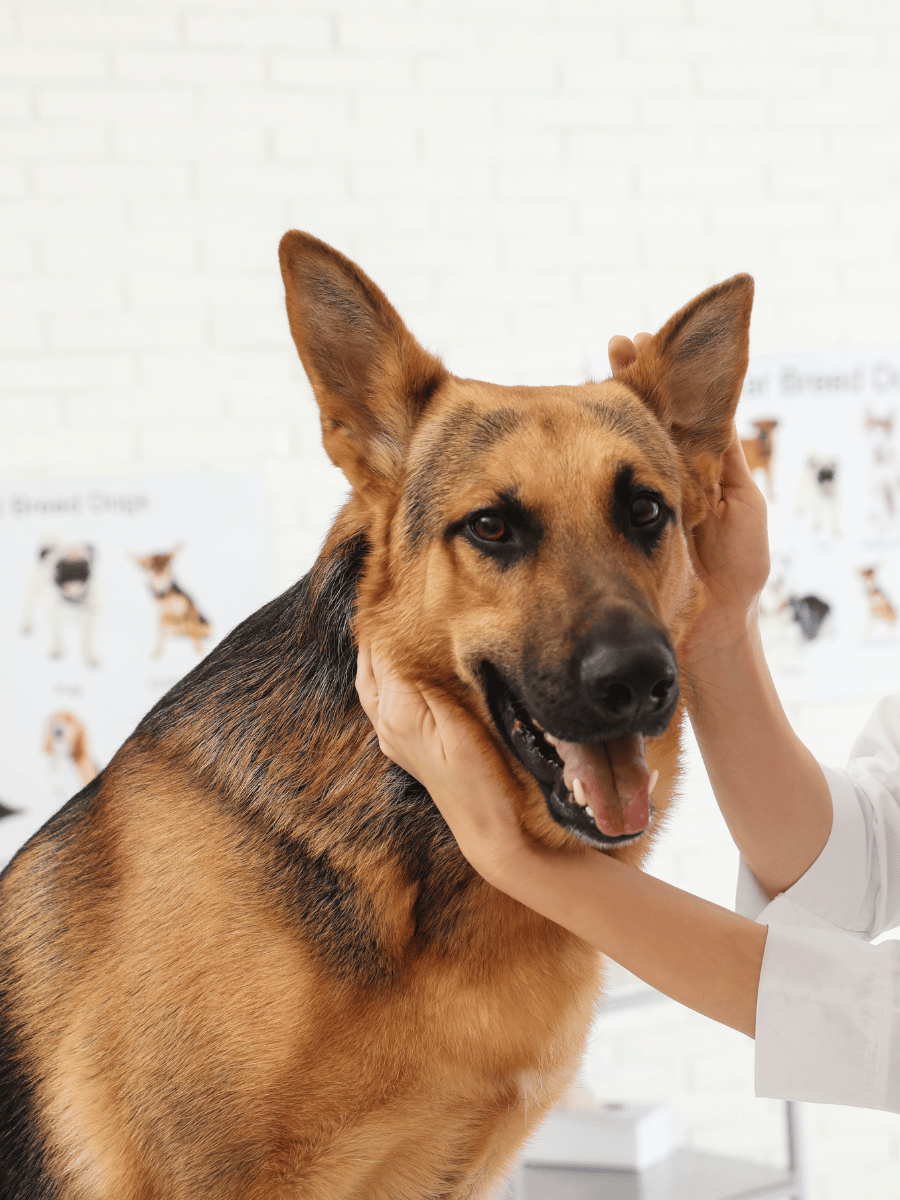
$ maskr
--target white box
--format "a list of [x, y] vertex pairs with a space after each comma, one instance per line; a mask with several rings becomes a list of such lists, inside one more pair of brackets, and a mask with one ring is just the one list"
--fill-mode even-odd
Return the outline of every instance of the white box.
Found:
[[652, 1166], [669, 1156], [675, 1148], [676, 1140], [674, 1113], [668, 1105], [609, 1103], [592, 1110], [554, 1109], [527, 1146], [521, 1161], [525, 1164], [610, 1168], [638, 1170]]

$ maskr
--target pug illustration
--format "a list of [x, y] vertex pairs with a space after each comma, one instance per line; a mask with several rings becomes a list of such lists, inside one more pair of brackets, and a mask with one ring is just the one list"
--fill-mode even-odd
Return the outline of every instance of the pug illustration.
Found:
[[87, 666], [98, 666], [99, 662], [94, 647], [95, 630], [100, 609], [100, 597], [96, 571], [96, 550], [89, 542], [64, 543], [51, 541], [41, 545], [31, 570], [27, 587], [22, 627], [23, 634], [29, 635], [34, 631], [37, 614], [42, 611], [49, 631], [51, 658], [61, 658], [66, 653], [64, 630], [68, 627], [73, 629], [80, 643], [82, 657]]

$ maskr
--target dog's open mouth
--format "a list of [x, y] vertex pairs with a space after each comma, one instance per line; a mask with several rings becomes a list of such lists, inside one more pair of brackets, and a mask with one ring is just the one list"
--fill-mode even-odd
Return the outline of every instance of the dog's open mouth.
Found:
[[560, 825], [597, 848], [607, 848], [633, 841], [647, 829], [654, 814], [650, 796], [653, 784], [644, 754], [644, 737], [638, 731], [604, 741], [569, 743], [542, 729], [490, 664], [482, 664], [491, 714], [508, 747], [542, 787], [550, 814]]

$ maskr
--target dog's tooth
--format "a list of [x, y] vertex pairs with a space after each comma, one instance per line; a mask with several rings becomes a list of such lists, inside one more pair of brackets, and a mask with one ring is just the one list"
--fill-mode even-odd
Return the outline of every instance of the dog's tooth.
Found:
[[572, 788], [573, 794], [576, 804], [583, 808], [587, 808], [587, 802], [582, 781], [578, 778], [574, 778]]
[[545, 740], [550, 744], [554, 746], [559, 745], [561, 739], [555, 737], [547, 732], [542, 730], [543, 735]]
[[648, 785], [648, 794], [652, 794], [653, 791], [659, 778], [659, 772], [655, 770], [651, 773]]
[[585, 806], [585, 811], [588, 816], [596, 823], [596, 819], [594, 815], [590, 806]]

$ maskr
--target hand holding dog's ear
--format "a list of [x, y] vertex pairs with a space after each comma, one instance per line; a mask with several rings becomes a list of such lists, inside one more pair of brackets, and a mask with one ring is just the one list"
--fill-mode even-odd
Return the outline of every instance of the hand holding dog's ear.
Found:
[[610, 340], [608, 347], [608, 354], [611, 368], [614, 374], [624, 370], [634, 362], [639, 352], [651, 340], [651, 334], [642, 332], [635, 335], [633, 340], [623, 335], [614, 335]]
[[722, 457], [720, 480], [714, 494], [710, 496], [707, 514], [690, 534], [688, 544], [694, 569], [705, 589], [705, 607], [692, 636], [692, 643], [745, 629], [768, 577], [770, 566], [766, 502], [749, 469], [738, 433], [734, 427], [732, 440]]

